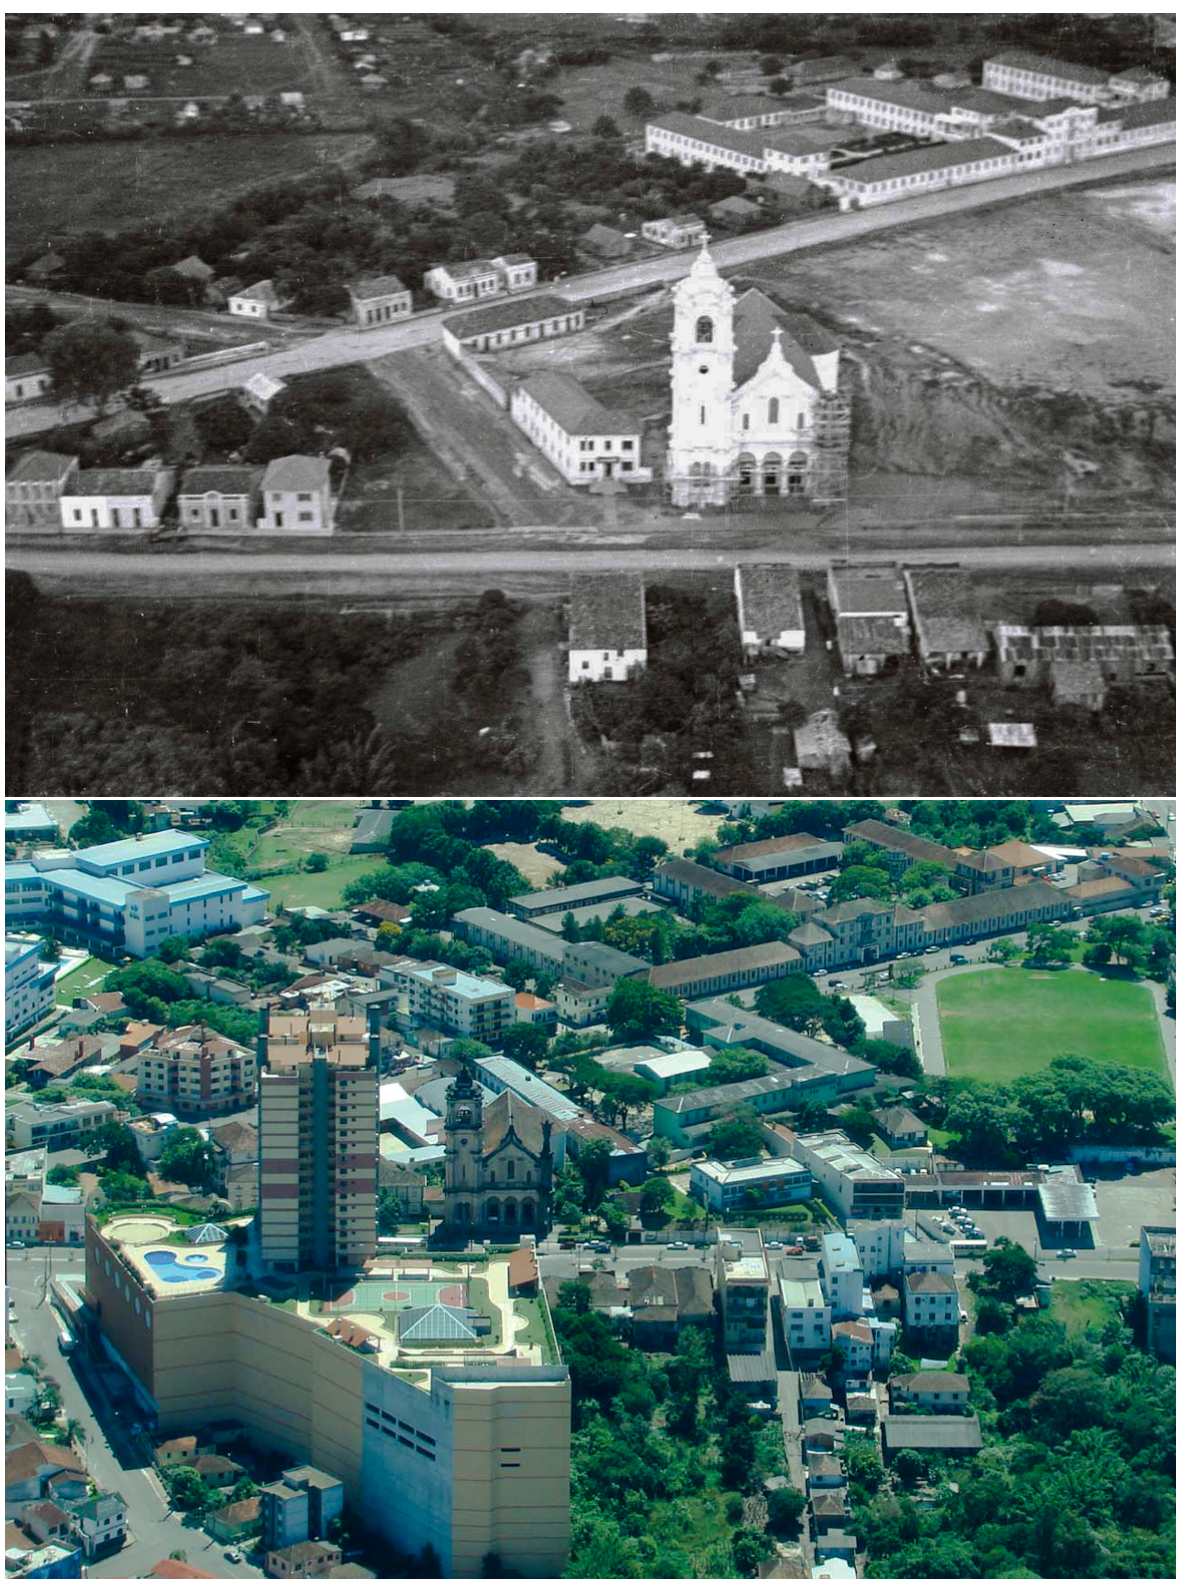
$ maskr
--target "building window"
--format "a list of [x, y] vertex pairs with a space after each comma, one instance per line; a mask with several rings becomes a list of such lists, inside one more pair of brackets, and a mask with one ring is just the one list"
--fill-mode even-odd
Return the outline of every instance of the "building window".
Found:
[[699, 343], [713, 343], [714, 329], [711, 318], [704, 316], [697, 319], [695, 331], [695, 340]]

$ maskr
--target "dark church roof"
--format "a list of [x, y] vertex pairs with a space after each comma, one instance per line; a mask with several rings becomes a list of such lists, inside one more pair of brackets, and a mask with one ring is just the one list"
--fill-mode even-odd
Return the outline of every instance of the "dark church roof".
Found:
[[544, 1149], [544, 1131], [546, 1120], [540, 1110], [508, 1088], [500, 1094], [483, 1113], [482, 1155], [485, 1159], [493, 1154], [515, 1133], [516, 1139], [528, 1151], [539, 1157]]
[[770, 353], [775, 327], [780, 329], [783, 355], [796, 374], [813, 389], [820, 390], [822, 385], [813, 362], [813, 356], [831, 352], [839, 346], [834, 337], [806, 314], [786, 311], [760, 289], [753, 288], [738, 296], [734, 308], [734, 340], [735, 352], [733, 378], [739, 388], [752, 378]]

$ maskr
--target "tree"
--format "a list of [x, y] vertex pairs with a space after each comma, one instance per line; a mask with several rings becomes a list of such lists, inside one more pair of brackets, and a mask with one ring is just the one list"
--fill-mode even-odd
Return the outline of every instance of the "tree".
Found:
[[861, 1438], [847, 1442], [845, 1454], [846, 1470], [850, 1483], [865, 1491], [866, 1496], [876, 1495], [885, 1481], [885, 1471], [877, 1445]]
[[617, 1044], [630, 1044], [654, 1040], [661, 1034], [679, 1035], [681, 1024], [681, 1006], [674, 993], [657, 989], [638, 978], [622, 978], [616, 982], [607, 1009], [607, 1018]]
[[252, 1498], [259, 1494], [259, 1487], [250, 1477], [244, 1477], [235, 1484], [230, 1497], [232, 1503]]
[[525, 958], [513, 958], [505, 965], [503, 977], [504, 982], [518, 992], [523, 992], [534, 977], [534, 971], [532, 966]]
[[394, 1233], [402, 1220], [403, 1213], [401, 1197], [397, 1189], [387, 1188], [380, 1192], [377, 1204], [377, 1226], [379, 1235], [389, 1235]]
[[171, 1499], [176, 1508], [186, 1512], [197, 1511], [208, 1503], [211, 1492], [198, 1471], [194, 1468], [181, 1466], [171, 1470], [166, 1478]]
[[912, 1450], [904, 1449], [894, 1458], [893, 1467], [902, 1485], [908, 1489], [912, 1489], [924, 1472], [924, 1464], [920, 1455]]
[[135, 382], [138, 368], [138, 347], [131, 336], [106, 325], [75, 321], [46, 336], [41, 350], [47, 362], [54, 395], [62, 403], [95, 404], [100, 413], [115, 394], [128, 388]]
[[1008, 937], [1001, 937], [990, 945], [987, 956], [990, 961], [1006, 964], [1019, 954], [1020, 949], [1016, 941]]
[[501, 1039], [501, 1049], [516, 1061], [536, 1070], [546, 1055], [549, 1043], [542, 1027], [525, 1021], [511, 1024], [503, 1033]]
[[1052, 923], [1038, 923], [1030, 926], [1026, 934], [1027, 961], [1038, 966], [1043, 966], [1069, 962], [1072, 952], [1078, 941], [1077, 932]]
[[644, 1222], [652, 1227], [662, 1227], [667, 1220], [669, 1211], [675, 1203], [676, 1193], [670, 1181], [666, 1178], [659, 1176], [648, 1179], [641, 1188], [640, 1215]]
[[108, 1120], [85, 1133], [80, 1139], [81, 1149], [100, 1159], [100, 1167], [103, 1172], [126, 1172], [138, 1177], [143, 1174], [143, 1163], [130, 1129], [124, 1124]]
[[195, 412], [193, 418], [194, 424], [206, 448], [215, 453], [226, 454], [242, 450], [249, 440], [256, 423], [233, 395], [222, 395]]
[[731, 1544], [735, 1567], [742, 1577], [753, 1577], [756, 1573], [760, 1562], [766, 1558], [769, 1548], [765, 1535], [752, 1528], [742, 1528], [734, 1533]]
[[162, 1176], [201, 1190], [208, 1190], [214, 1182], [215, 1171], [212, 1147], [195, 1128], [183, 1128], [171, 1138], [158, 1159], [158, 1168]]
[[101, 1173], [101, 1188], [108, 1202], [114, 1205], [133, 1205], [147, 1200], [152, 1192], [147, 1180], [121, 1170], [114, 1170]]
[[813, 981], [806, 976], [793, 974], [761, 986], [756, 994], [755, 1009], [761, 1016], [801, 1033], [815, 1036], [824, 1028], [832, 1010], [832, 1004], [817, 988]]
[[39, 956], [42, 961], [49, 963], [56, 963], [60, 959], [62, 951], [62, 944], [58, 938], [50, 933], [42, 937]]
[[627, 91], [623, 98], [623, 107], [626, 112], [637, 121], [642, 120], [649, 116], [655, 108], [655, 102], [649, 91], [641, 86], [634, 86]]
[[622, 137], [619, 127], [610, 116], [603, 114], [598, 117], [592, 127], [592, 136], [601, 140], [616, 140]]
[[634, 1075], [617, 1075], [601, 1069], [603, 1078], [599, 1087], [601, 1091], [601, 1105], [612, 1124], [618, 1117], [622, 1133], [626, 1133], [628, 1113], [634, 1109], [640, 1109], [649, 1104], [660, 1094], [660, 1087], [653, 1081], [646, 1080]]
[[763, 1142], [760, 1121], [751, 1110], [741, 1110], [713, 1122], [706, 1136], [706, 1148], [710, 1157], [729, 1161], [758, 1155], [761, 1151]]
[[313, 852], [306, 857], [304, 867], [307, 872], [318, 873], [326, 871], [329, 865], [329, 857], [323, 852]]
[[460, 1038], [450, 1043], [449, 1050], [449, 1056], [463, 1064], [471, 1062], [492, 1055], [492, 1048], [485, 1043], [467, 1038]]
[[1005, 1236], [1001, 1236], [993, 1247], [986, 1252], [983, 1259], [983, 1274], [970, 1274], [969, 1284], [978, 1295], [982, 1288], [991, 1294], [1007, 1301], [1014, 1301], [1018, 1295], [1029, 1294], [1037, 1279], [1037, 1264], [1024, 1248]]
[[648, 1141], [646, 1147], [649, 1165], [653, 1169], [662, 1168], [668, 1161], [671, 1151], [671, 1146], [667, 1139], [662, 1136], [654, 1135]]
[[785, 1538], [793, 1537], [798, 1533], [800, 1520], [806, 1504], [805, 1495], [790, 1486], [772, 1490], [768, 1497], [768, 1525], [773, 1532]]
[[888, 872], [884, 869], [856, 865], [844, 869], [832, 886], [829, 897], [830, 907], [862, 897], [874, 898], [880, 900], [888, 899], [890, 892], [890, 882]]

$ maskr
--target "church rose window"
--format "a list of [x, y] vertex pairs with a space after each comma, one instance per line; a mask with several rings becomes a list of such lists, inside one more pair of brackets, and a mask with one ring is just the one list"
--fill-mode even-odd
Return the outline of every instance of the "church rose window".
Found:
[[712, 343], [714, 329], [712, 320], [708, 317], [700, 317], [696, 324], [696, 341], [700, 343]]

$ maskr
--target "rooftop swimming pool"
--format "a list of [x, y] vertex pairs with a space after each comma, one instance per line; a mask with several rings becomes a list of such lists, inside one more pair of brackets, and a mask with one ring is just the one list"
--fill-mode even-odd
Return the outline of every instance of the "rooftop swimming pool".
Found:
[[209, 1280], [220, 1278], [223, 1271], [221, 1267], [204, 1265], [210, 1260], [204, 1253], [186, 1252], [182, 1260], [174, 1250], [155, 1250], [144, 1253], [144, 1260], [163, 1282], [176, 1284]]

